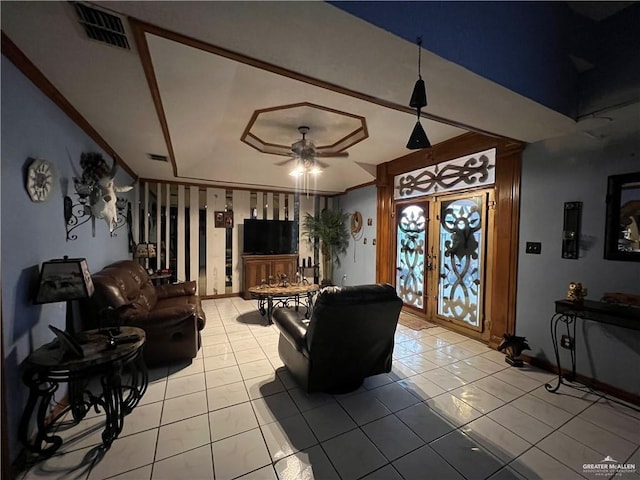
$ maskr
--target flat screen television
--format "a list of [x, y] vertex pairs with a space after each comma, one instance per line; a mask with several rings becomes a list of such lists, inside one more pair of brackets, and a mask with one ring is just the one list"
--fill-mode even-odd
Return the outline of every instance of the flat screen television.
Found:
[[245, 254], [286, 254], [297, 253], [297, 239], [294, 239], [294, 221], [278, 220], [270, 220], [244, 219], [244, 235], [243, 250]]

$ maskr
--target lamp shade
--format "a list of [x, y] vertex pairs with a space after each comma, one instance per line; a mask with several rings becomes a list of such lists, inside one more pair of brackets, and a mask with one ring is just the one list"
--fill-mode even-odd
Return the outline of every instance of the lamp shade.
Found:
[[134, 253], [134, 258], [156, 258], [156, 251], [155, 244], [151, 243], [141, 243], [136, 245], [136, 249]]
[[417, 149], [429, 148], [431, 145], [423, 128], [420, 122], [417, 121], [406, 146], [406, 148], [414, 150]]
[[41, 304], [66, 301], [90, 297], [94, 291], [94, 287], [86, 260], [82, 258], [71, 259], [65, 256], [63, 259], [55, 259], [43, 263], [41, 268], [38, 289], [34, 303]]
[[420, 77], [415, 83], [409, 106], [413, 108], [420, 109], [427, 105], [426, 91], [425, 82]]

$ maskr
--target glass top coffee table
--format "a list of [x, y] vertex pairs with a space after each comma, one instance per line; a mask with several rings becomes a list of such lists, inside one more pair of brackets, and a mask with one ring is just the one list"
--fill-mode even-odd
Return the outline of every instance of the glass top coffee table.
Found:
[[297, 311], [300, 305], [306, 307], [305, 318], [310, 318], [313, 306], [313, 297], [320, 287], [316, 284], [297, 284], [299, 285], [277, 286], [273, 286], [263, 285], [250, 287], [248, 290], [252, 297], [258, 300], [258, 309], [263, 316], [266, 316], [268, 324], [272, 324], [271, 315], [275, 307], [283, 307], [290, 308], [293, 306]]

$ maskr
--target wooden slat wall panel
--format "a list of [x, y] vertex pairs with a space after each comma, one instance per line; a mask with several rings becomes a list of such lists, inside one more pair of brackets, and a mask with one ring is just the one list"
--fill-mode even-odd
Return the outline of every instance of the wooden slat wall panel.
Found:
[[[304, 219], [307, 213], [314, 215], [314, 197], [308, 197], [305, 195], [301, 194], [299, 198], [300, 206], [299, 223], [300, 227], [299, 238], [299, 251], [300, 263], [302, 266], [302, 259], [306, 259], [310, 256], [313, 261], [314, 256], [313, 247], [308, 241], [306, 236], [303, 236], [303, 226]], [[312, 277], [313, 275], [311, 270], [306, 272], [306, 277]]]
[[170, 269], [170, 233], [171, 224], [170, 220], [171, 216], [171, 208], [170, 185], [166, 184], [165, 195], [166, 195], [164, 204], [166, 208], [165, 211], [166, 220], [165, 221], [165, 234], [164, 238], [165, 244], [165, 259], [164, 268]]
[[149, 211], [150, 213], [149, 183], [145, 183], [144, 198], [144, 230], [143, 234], [141, 238], [141, 243], [148, 242], [149, 238], [149, 234], [150, 230], [149, 229], [150, 218]]
[[184, 185], [178, 185], [177, 198], [177, 250], [176, 254], [177, 264], [177, 281], [186, 281], [185, 254], [186, 241], [185, 234], [185, 189]]
[[[207, 242], [207, 279], [211, 278], [211, 282], [207, 281], [207, 292], [211, 291], [210, 295], [225, 294], [225, 239], [226, 229], [222, 228], [214, 228], [213, 217], [211, 225], [208, 225], [206, 232]], [[215, 217], [215, 211], [224, 211], [226, 202], [225, 189], [207, 188], [207, 210], [211, 209]]]
[[141, 187], [140, 182], [137, 182], [134, 192], [134, 197], [132, 207], [132, 223], [133, 221], [132, 229], [132, 233], [133, 239], [136, 244], [140, 242], [140, 228], [139, 230], [140, 212], [139, 208], [140, 202], [140, 189]]
[[189, 189], [189, 244], [188, 248], [189, 250], [190, 280], [195, 280], [199, 288], [199, 188], [195, 186], [191, 186]]
[[269, 192], [268, 194], [267, 192], [267, 204], [266, 202], [267, 210], [267, 215], [266, 219], [272, 219], [274, 218], [273, 211], [274, 213], [273, 197], [273, 193]]
[[[294, 200], [295, 198], [294, 194], [289, 194], [286, 196], [288, 199], [288, 209], [289, 215], [288, 220], [295, 220], [294, 215]], [[283, 212], [284, 210], [284, 201], [283, 203]]]
[[250, 192], [245, 190], [233, 190], [233, 197], [234, 223], [232, 247], [232, 263], [233, 267], [232, 274], [232, 293], [239, 293], [242, 288], [242, 268], [241, 259], [244, 237], [244, 230], [243, 223], [246, 218], [250, 218]]
[[207, 206], [206, 219], [206, 260], [206, 283], [207, 287], [206, 291], [206, 295], [213, 295], [218, 293], [215, 288], [216, 269], [211, 257], [215, 249], [215, 243], [213, 234], [215, 218], [215, 198], [216, 190], [211, 188], [207, 188], [206, 193], [206, 202]]
[[162, 184], [159, 182], [155, 184], [156, 186], [156, 190], [155, 194], [156, 198], [156, 205], [155, 226], [156, 252], [157, 256], [156, 265], [161, 269], [161, 261], [163, 253], [162, 244], [161, 220], [162, 210]]

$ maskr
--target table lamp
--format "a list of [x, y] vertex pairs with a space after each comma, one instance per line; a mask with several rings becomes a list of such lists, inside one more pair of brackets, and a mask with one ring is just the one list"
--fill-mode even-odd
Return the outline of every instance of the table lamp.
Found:
[[89, 298], [94, 292], [94, 287], [87, 264], [86, 259], [82, 258], [71, 259], [66, 256], [62, 259], [54, 259], [42, 264], [37, 292], [34, 303], [39, 304], [53, 303], [67, 301], [65, 330], [71, 334], [76, 333], [72, 301], [84, 298]]

